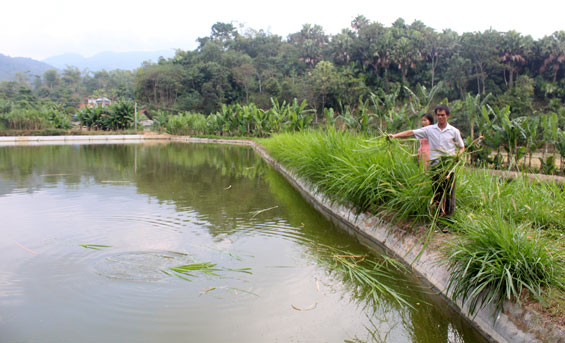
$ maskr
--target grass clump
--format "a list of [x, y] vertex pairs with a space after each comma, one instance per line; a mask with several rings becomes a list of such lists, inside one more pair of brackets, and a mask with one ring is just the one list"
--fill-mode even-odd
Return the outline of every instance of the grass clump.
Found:
[[502, 310], [504, 301], [509, 300], [520, 302], [523, 292], [527, 291], [542, 303], [544, 290], [551, 285], [563, 289], [564, 285], [565, 266], [563, 258], [563, 251], [554, 248], [539, 235], [533, 234], [531, 228], [524, 224], [517, 225], [511, 221], [505, 221], [502, 216], [482, 216], [467, 221], [467, 225], [463, 226], [461, 235], [451, 242], [447, 248], [448, 256], [448, 268], [451, 274], [448, 289], [452, 291], [452, 295], [454, 299], [460, 298], [463, 303], [468, 303], [471, 315], [486, 304], [493, 303], [497, 312]]

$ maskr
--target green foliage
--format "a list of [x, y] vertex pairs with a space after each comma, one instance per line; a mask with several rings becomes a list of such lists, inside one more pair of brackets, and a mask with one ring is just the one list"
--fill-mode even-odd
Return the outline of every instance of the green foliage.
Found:
[[89, 129], [104, 130], [104, 131], [111, 130], [124, 130], [132, 127], [134, 120], [134, 105], [132, 101], [123, 100], [108, 106], [104, 106], [84, 107], [79, 113], [79, 120], [81, 124]]
[[495, 304], [497, 311], [503, 310], [503, 301], [508, 300], [520, 302], [522, 294], [525, 290], [543, 302], [542, 295], [546, 287], [553, 286], [565, 289], [565, 273], [564, 252], [555, 249], [550, 242], [535, 234], [524, 224], [518, 225], [512, 221], [506, 221], [500, 216], [484, 216], [469, 218], [462, 228], [462, 235], [450, 244], [448, 259], [450, 276], [448, 288], [452, 293], [453, 299], [460, 299], [464, 303], [468, 303], [471, 315], [486, 304]]
[[171, 134], [180, 135], [203, 134], [207, 133], [206, 129], [207, 127], [207, 122], [205, 116], [200, 114], [184, 112], [173, 116], [169, 116], [166, 125], [167, 132]]
[[555, 162], [555, 156], [551, 155], [544, 158], [539, 158], [540, 164], [540, 171], [544, 174], [552, 175], [555, 174], [556, 169]]
[[166, 116], [166, 128], [168, 133], [180, 135], [220, 135], [265, 137], [275, 132], [300, 131], [310, 126], [313, 120], [312, 110], [307, 110], [305, 100], [300, 105], [295, 99], [292, 104], [280, 103], [272, 99], [273, 107], [266, 111], [251, 103], [247, 105], [222, 105], [221, 110], [216, 113], [206, 116], [194, 113], [181, 113], [177, 115]]
[[158, 110], [153, 116], [153, 129], [157, 130], [160, 133], [165, 130], [170, 116], [170, 114], [164, 111], [160, 110]]
[[0, 114], [6, 114], [11, 112], [12, 111], [13, 103], [9, 101], [0, 101]]
[[10, 105], [5, 107], [6, 112], [0, 112], [0, 121], [5, 129], [12, 130], [40, 130], [53, 128], [56, 129], [68, 129], [72, 127], [69, 116], [57, 106], [53, 105], [38, 106], [22, 103], [17, 106]]

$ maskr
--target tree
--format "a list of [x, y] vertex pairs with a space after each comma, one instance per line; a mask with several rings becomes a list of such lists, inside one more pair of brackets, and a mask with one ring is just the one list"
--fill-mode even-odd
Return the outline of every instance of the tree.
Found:
[[343, 29], [340, 33], [334, 36], [331, 40], [329, 49], [331, 56], [336, 64], [344, 65], [348, 65], [352, 59], [353, 35], [354, 35], [352, 31], [348, 29]]
[[497, 32], [491, 29], [483, 32], [469, 33], [463, 34], [461, 38], [462, 50], [462, 56], [467, 58], [472, 62], [474, 70], [474, 74], [477, 84], [477, 92], [486, 95], [487, 91], [486, 83], [489, 73], [489, 69], [496, 69], [498, 66], [498, 50], [500, 34]]
[[[530, 36], [525, 37], [513, 30], [503, 34], [501, 41], [501, 53], [500, 60], [504, 65], [504, 78], [509, 89], [513, 89], [515, 77], [518, 75], [519, 67], [522, 65], [526, 64], [533, 40]], [[509, 76], [507, 81], [506, 75], [507, 71]]]
[[558, 73], [564, 63], [565, 65], [565, 31], [561, 30], [563, 31], [558, 31], [549, 36], [544, 37], [540, 42], [541, 48], [541, 52], [544, 58], [543, 63], [540, 69], [542, 73], [548, 70], [552, 70], [552, 78], [553, 82], [556, 82]]
[[440, 34], [436, 34], [433, 30], [430, 32], [428, 31], [423, 41], [424, 45], [422, 52], [424, 58], [429, 61], [430, 65], [431, 79], [431, 87], [433, 88], [435, 84], [436, 73], [441, 62], [446, 63], [450, 56], [455, 53], [456, 50], [459, 46], [459, 38], [456, 32], [449, 30], [445, 30]]
[[82, 81], [81, 74], [80, 70], [78, 68], [70, 66], [68, 66], [63, 70], [62, 79], [63, 83], [66, 87], [70, 88], [73, 93], [78, 93], [81, 82]]
[[249, 89], [254, 80], [254, 78], [257, 73], [257, 71], [254, 66], [248, 63], [245, 63], [233, 69], [233, 74], [234, 80], [244, 88], [246, 96], [246, 103], [249, 103]]
[[472, 61], [458, 54], [454, 54], [449, 60], [447, 69], [445, 72], [445, 77], [447, 84], [459, 91], [459, 97], [463, 100], [467, 91], [467, 87], [468, 83], [472, 76]]
[[[407, 75], [409, 68], [415, 68], [415, 63], [423, 58], [418, 46], [417, 41], [423, 38], [421, 33], [417, 30], [406, 26], [403, 19], [399, 18], [393, 23], [392, 32], [394, 39], [394, 43], [391, 55], [392, 62], [393, 62], [397, 65], [401, 72], [403, 85], [407, 85]], [[418, 21], [414, 23], [418, 26]]]
[[216, 42], [221, 46], [224, 51], [230, 48], [233, 42], [239, 35], [236, 28], [230, 23], [217, 22], [212, 25], [211, 31], [211, 35], [209, 37], [199, 38], [196, 40], [200, 43], [199, 50], [206, 45], [211, 41]]
[[49, 69], [44, 72], [43, 76], [44, 82], [50, 90], [51, 89], [52, 89], [59, 85], [60, 79], [60, 77], [56, 69]]
[[351, 59], [359, 64], [362, 68], [362, 72], [366, 73], [373, 72], [376, 79], [379, 75], [379, 67], [386, 68], [385, 77], [388, 88], [388, 70], [390, 63], [389, 55], [391, 51], [387, 50], [387, 45], [392, 46], [392, 41], [384, 37], [385, 31], [384, 26], [376, 22], [372, 23], [368, 22], [363, 16], [356, 18], [351, 24], [355, 31], [352, 37], [352, 44], [351, 48], [352, 54]]
[[[338, 76], [336, 70], [334, 66], [331, 62], [326, 61], [322, 61], [317, 64], [312, 73], [312, 78], [315, 86], [316, 92], [321, 99], [321, 104], [320, 108], [322, 112], [325, 107], [327, 98], [329, 93], [333, 91], [336, 87], [338, 80]], [[317, 122], [317, 115], [316, 120]]]
[[310, 67], [314, 67], [323, 57], [323, 52], [329, 40], [328, 36], [324, 32], [323, 28], [319, 25], [304, 24], [300, 32], [290, 35], [288, 40], [291, 44], [295, 44], [299, 50], [299, 57], [301, 61]]

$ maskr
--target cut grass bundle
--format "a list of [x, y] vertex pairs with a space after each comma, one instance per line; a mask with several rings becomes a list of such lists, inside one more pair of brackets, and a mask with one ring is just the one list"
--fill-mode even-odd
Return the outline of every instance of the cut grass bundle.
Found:
[[497, 312], [502, 310], [504, 301], [509, 300], [519, 302], [524, 289], [543, 303], [542, 297], [545, 287], [554, 286], [563, 289], [565, 272], [564, 255], [562, 250], [550, 248], [550, 244], [539, 236], [532, 233], [525, 224], [519, 225], [503, 220], [501, 216], [481, 216], [468, 221], [463, 230], [463, 235], [450, 243], [447, 249], [448, 255], [448, 267], [450, 274], [448, 288], [452, 293], [453, 298], [469, 304], [469, 310], [472, 315], [483, 306], [490, 303], [494, 304]]

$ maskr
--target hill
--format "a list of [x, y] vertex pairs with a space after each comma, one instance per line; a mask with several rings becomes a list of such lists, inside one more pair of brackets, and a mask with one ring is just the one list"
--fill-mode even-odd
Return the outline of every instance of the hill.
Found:
[[42, 75], [46, 70], [55, 68], [52, 65], [29, 58], [19, 57], [12, 57], [0, 54], [0, 81], [4, 81], [6, 80], [10, 81], [15, 79], [16, 73], [20, 72], [25, 73], [30, 81], [32, 80], [33, 76], [38, 75]]
[[172, 50], [167, 50], [143, 52], [102, 52], [87, 58], [78, 54], [70, 53], [54, 56], [48, 58], [42, 61], [54, 66], [59, 69], [64, 69], [67, 65], [76, 67], [81, 70], [86, 69], [90, 71], [99, 71], [103, 69], [108, 70], [120, 69], [125, 70], [132, 70], [141, 66], [142, 62], [147, 61], [157, 62], [161, 56], [165, 58], [169, 58], [174, 56], [175, 52]]

